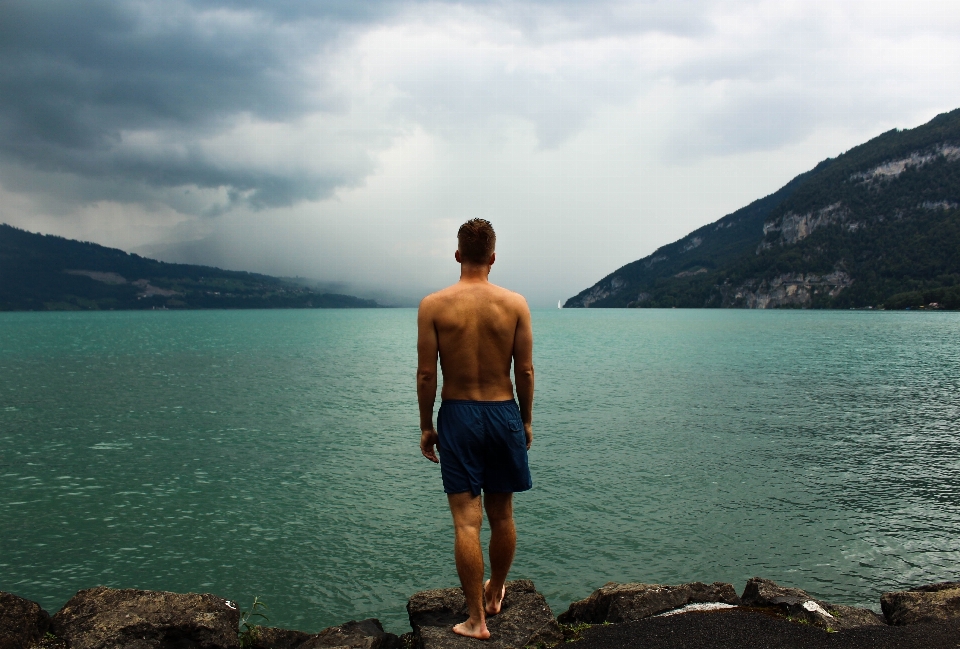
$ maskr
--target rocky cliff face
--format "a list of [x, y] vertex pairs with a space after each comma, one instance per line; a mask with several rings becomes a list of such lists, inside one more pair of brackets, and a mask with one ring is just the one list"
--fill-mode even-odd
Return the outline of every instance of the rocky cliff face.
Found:
[[[791, 245], [803, 240], [819, 229], [833, 224], [842, 223], [848, 231], [854, 231], [867, 225], [866, 221], [851, 221], [851, 211], [840, 200], [824, 207], [801, 214], [790, 211], [775, 219], [765, 222], [763, 226], [764, 240], [759, 244], [757, 252], [770, 248], [774, 245]], [[902, 158], [888, 161], [874, 167], [850, 175], [848, 183], [865, 186], [875, 192], [880, 191], [882, 182], [896, 179], [908, 169], [922, 167], [936, 161], [955, 162], [960, 160], [960, 147], [944, 142], [923, 151], [914, 151]], [[946, 200], [920, 202], [917, 207], [928, 210], [939, 209], [956, 209], [957, 203]], [[775, 241], [770, 242], [770, 233], [779, 233]], [[872, 214], [875, 219], [883, 220], [884, 214]]]
[[627, 286], [627, 282], [622, 278], [618, 276], [614, 276], [601, 281], [589, 290], [585, 295], [581, 296], [579, 306], [586, 308], [594, 304], [611, 296], [615, 296], [619, 293]]
[[853, 284], [853, 279], [844, 271], [838, 270], [826, 275], [795, 273], [785, 273], [768, 280], [751, 279], [732, 289], [720, 287], [724, 296], [723, 307], [742, 307], [754, 309], [761, 309], [785, 307], [809, 307], [814, 297], [819, 294], [834, 297]]
[[[776, 243], [782, 246], [794, 244], [806, 238], [816, 230], [822, 227], [843, 221], [847, 218], [849, 211], [844, 209], [839, 201], [823, 208], [800, 215], [790, 212], [775, 220], [764, 223], [763, 234], [768, 235], [774, 232], [778, 232], [779, 236]], [[762, 250], [770, 248], [774, 245], [765, 238], [758, 247], [758, 253]]]
[[870, 185], [879, 182], [899, 177], [903, 172], [910, 168], [918, 168], [937, 160], [942, 157], [951, 162], [960, 160], [960, 147], [950, 142], [941, 142], [923, 151], [912, 151], [907, 155], [893, 160], [889, 160], [869, 169], [851, 174], [849, 180], [854, 183], [861, 182]]

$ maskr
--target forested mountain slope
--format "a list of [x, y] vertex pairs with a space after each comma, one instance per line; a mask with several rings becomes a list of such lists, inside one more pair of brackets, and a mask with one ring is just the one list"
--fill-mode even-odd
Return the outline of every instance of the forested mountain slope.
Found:
[[265, 275], [192, 265], [164, 263], [119, 250], [49, 235], [34, 234], [0, 223], [0, 310], [79, 310], [177, 308], [296, 308], [377, 307], [377, 303], [351, 296], [316, 292], [306, 287]]
[[936, 307], [960, 309], [960, 109], [944, 114], [913, 130], [892, 130], [833, 159], [827, 159], [776, 192], [619, 269], [567, 301], [565, 307], [661, 307], [832, 308], [871, 307], [904, 308], [936, 303]]

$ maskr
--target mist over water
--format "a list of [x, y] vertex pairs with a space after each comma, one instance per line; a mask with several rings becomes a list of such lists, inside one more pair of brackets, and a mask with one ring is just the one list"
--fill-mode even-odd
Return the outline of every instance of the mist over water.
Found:
[[[397, 634], [407, 630], [404, 602], [415, 590], [456, 585], [450, 519], [437, 467], [419, 456], [414, 309], [338, 311], [0, 313], [0, 589], [36, 600], [52, 613], [78, 590], [96, 585], [216, 593], [246, 605], [257, 594], [270, 605], [271, 624], [310, 631], [372, 615]], [[557, 612], [607, 581], [731, 581], [738, 590], [754, 574], [802, 588], [829, 601], [877, 607], [881, 591], [954, 578], [960, 557], [960, 434], [960, 315], [949, 313], [547, 310], [534, 312], [536, 385], [532, 491], [516, 496], [519, 548], [512, 578], [532, 578]]]

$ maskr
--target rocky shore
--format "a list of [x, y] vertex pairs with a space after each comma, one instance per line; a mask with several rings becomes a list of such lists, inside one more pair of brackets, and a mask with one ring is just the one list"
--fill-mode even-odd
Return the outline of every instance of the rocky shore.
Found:
[[485, 646], [494, 649], [550, 648], [561, 644], [579, 649], [697, 647], [818, 648], [834, 647], [954, 649], [960, 646], [960, 581], [924, 585], [905, 591], [884, 593], [879, 602], [882, 614], [866, 609], [825, 602], [795, 588], [784, 587], [766, 579], [751, 578], [739, 597], [731, 584], [718, 582], [671, 585], [609, 582], [556, 617], [531, 580], [508, 581], [502, 613], [487, 620], [493, 638], [485, 642], [453, 635], [450, 626], [467, 618], [465, 600], [459, 587], [415, 593], [406, 604], [412, 630], [401, 637], [384, 631], [378, 619], [352, 621], [314, 633], [242, 624], [238, 604], [211, 594], [185, 594], [100, 587], [80, 591], [52, 616], [37, 603], [0, 591], [0, 649], [331, 649], [462, 649]]

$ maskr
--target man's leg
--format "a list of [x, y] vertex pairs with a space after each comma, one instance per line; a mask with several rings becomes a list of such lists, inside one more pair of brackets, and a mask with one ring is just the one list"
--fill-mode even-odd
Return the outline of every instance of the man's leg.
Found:
[[505, 582], [514, 558], [516, 545], [516, 532], [513, 518], [512, 493], [484, 493], [484, 503], [491, 529], [491, 536], [489, 550], [491, 569], [491, 579], [484, 585], [485, 605], [486, 614], [491, 615], [499, 613], [505, 591]]
[[490, 634], [486, 626], [482, 599], [483, 589], [482, 585], [484, 570], [482, 549], [480, 542], [480, 530], [482, 522], [481, 498], [469, 492], [448, 495], [448, 500], [454, 521], [455, 529], [455, 557], [457, 570], [470, 614], [468, 620], [453, 627], [453, 631], [458, 634], [481, 639], [489, 638]]

